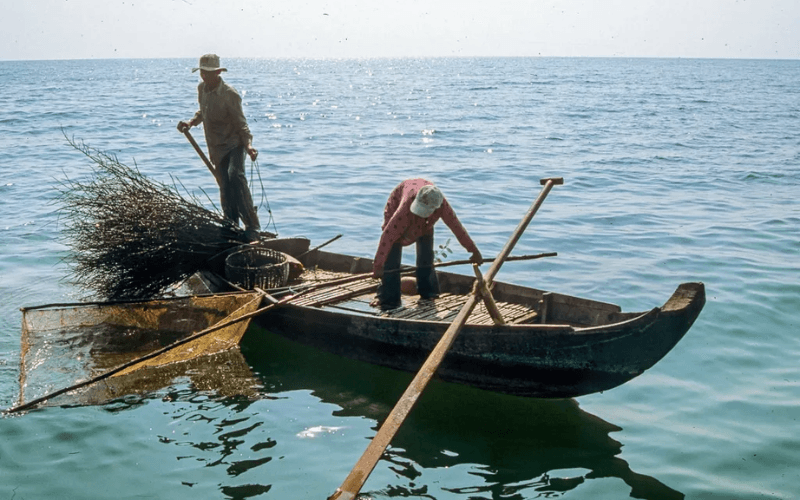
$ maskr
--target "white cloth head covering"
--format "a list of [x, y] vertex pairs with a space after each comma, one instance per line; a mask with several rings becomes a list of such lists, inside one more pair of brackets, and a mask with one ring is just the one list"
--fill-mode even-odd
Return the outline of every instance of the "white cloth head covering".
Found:
[[440, 190], [434, 185], [425, 185], [419, 189], [414, 200], [411, 205], [410, 210], [412, 213], [420, 217], [427, 218], [437, 209], [443, 204], [444, 197]]

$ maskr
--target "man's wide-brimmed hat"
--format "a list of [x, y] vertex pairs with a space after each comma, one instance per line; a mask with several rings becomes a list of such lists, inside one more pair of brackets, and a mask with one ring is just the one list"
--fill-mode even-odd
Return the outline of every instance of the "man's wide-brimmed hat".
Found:
[[220, 59], [218, 55], [214, 54], [206, 54], [200, 57], [199, 63], [199, 67], [193, 68], [191, 72], [195, 72], [199, 70], [212, 71], [227, 71], [227, 69], [223, 67], [220, 67]]
[[425, 185], [420, 188], [417, 193], [415, 198], [410, 207], [410, 211], [414, 214], [420, 217], [427, 218], [443, 204], [444, 197], [440, 190], [434, 185]]

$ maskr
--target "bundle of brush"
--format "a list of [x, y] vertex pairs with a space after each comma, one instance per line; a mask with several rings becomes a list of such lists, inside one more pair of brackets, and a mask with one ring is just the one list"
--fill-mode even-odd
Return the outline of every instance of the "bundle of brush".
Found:
[[88, 182], [65, 181], [60, 190], [61, 212], [66, 221], [65, 235], [71, 252], [67, 259], [72, 265], [70, 281], [106, 299], [148, 299], [157, 296], [201, 269], [212, 269], [224, 262], [225, 254], [242, 244], [245, 233], [220, 214], [202, 207], [193, 199], [186, 199], [169, 186], [149, 180], [137, 170], [120, 163], [116, 157], [74, 142], [68, 139], [69, 143], [95, 162], [92, 176]]

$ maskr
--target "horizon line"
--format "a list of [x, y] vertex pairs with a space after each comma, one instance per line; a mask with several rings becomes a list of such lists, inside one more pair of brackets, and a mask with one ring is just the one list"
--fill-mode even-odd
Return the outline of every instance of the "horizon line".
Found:
[[[639, 59], [654, 60], [658, 59], [669, 60], [732, 60], [755, 61], [800, 61], [800, 56], [795, 58], [787, 57], [744, 57], [722, 56], [654, 56], [604, 55], [590, 55], [584, 56], [562, 55], [432, 55], [430, 56], [354, 56], [332, 57], [310, 56], [225, 56], [225, 60], [300, 60], [323, 61], [389, 60], [430, 59]], [[174, 60], [185, 59], [196, 60], [197, 56], [170, 56], [166, 57], [95, 57], [61, 58], [8, 59], [0, 58], [0, 62], [45, 62], [135, 60]]]

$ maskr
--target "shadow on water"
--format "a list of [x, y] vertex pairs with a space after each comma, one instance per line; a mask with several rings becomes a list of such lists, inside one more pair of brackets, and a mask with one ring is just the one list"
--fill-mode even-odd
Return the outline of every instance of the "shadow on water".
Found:
[[[501, 395], [434, 380], [425, 391], [382, 459], [391, 461], [393, 471], [412, 481], [423, 474], [417, 469], [434, 469], [469, 464], [475, 469], [470, 475], [482, 477], [482, 485], [448, 490], [454, 493], [492, 498], [523, 499], [522, 490], [533, 489], [537, 496], [573, 490], [589, 479], [619, 478], [631, 488], [630, 497], [648, 499], [683, 499], [684, 495], [651, 477], [636, 473], [619, 456], [622, 445], [609, 435], [622, 429], [583, 410], [575, 400], [538, 400]], [[252, 326], [242, 346], [244, 356], [263, 382], [265, 391], [311, 390], [320, 400], [341, 406], [335, 416], [359, 416], [383, 422], [411, 379], [412, 375], [348, 360], [299, 345]], [[421, 494], [416, 488], [391, 487], [383, 493], [391, 497], [407, 497]], [[583, 469], [590, 471], [582, 476], [567, 478], [549, 477], [552, 471]]]

